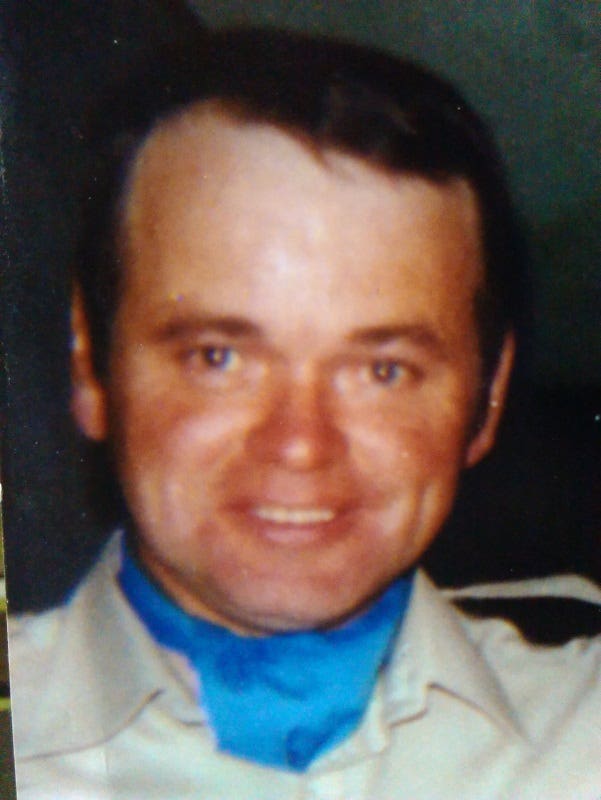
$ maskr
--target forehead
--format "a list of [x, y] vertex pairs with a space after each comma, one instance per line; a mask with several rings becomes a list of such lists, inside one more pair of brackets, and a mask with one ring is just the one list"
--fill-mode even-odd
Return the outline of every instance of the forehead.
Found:
[[[324, 292], [338, 302], [343, 294], [356, 303], [358, 293], [372, 296], [376, 281], [381, 295], [395, 296], [411, 283], [424, 283], [423, 300], [432, 281], [461, 287], [460, 297], [471, 301], [481, 278], [479, 219], [473, 192], [464, 180], [436, 184], [421, 178], [386, 172], [352, 156], [331, 150], [321, 151], [274, 126], [239, 120], [206, 103], [160, 125], [146, 140], [132, 168], [125, 214], [127, 280], [144, 277], [144, 289], [151, 292], [154, 285], [164, 287], [167, 272], [183, 291], [196, 290], [200, 279], [214, 288], [216, 271], [224, 294], [246, 293], [258, 297], [279, 281], [290, 291]], [[254, 259], [253, 269], [241, 269], [249, 259]]]
[[244, 177], [248, 177], [247, 190], [253, 192], [253, 173], [289, 175], [293, 172], [299, 179], [308, 174], [306, 167], [311, 165], [313, 173], [327, 173], [353, 182], [352, 189], [359, 199], [368, 185], [385, 203], [401, 182], [414, 181], [429, 185], [433, 190], [446, 195], [445, 202], [457, 200], [471, 216], [467, 223], [479, 227], [476, 196], [467, 179], [450, 177], [439, 181], [403, 170], [395, 171], [352, 153], [329, 146], [323, 146], [307, 134], [253, 119], [244, 112], [217, 100], [196, 103], [155, 126], [145, 140], [136, 155], [126, 189], [130, 197], [136, 187], [151, 200], [173, 181], [181, 181], [185, 174], [190, 181], [209, 186], [214, 178], [226, 189], [228, 184], [239, 186]]

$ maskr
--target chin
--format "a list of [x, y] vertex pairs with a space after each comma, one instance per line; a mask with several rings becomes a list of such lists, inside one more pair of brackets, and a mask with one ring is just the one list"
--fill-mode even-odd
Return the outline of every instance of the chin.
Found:
[[334, 593], [317, 591], [313, 588], [299, 589], [298, 584], [291, 591], [290, 585], [261, 597], [259, 592], [254, 592], [251, 598], [238, 597], [235, 608], [231, 607], [228, 617], [241, 630], [263, 633], [289, 632], [330, 628], [338, 626], [362, 611], [388, 585], [388, 581], [376, 589], [347, 597], [340, 591], [341, 581]]

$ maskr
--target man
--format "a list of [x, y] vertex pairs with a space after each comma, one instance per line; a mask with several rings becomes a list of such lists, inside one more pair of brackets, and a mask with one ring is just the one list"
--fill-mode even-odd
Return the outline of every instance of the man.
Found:
[[416, 566], [449, 513], [461, 472], [484, 457], [493, 444], [511, 370], [521, 249], [494, 147], [482, 124], [451, 87], [420, 69], [366, 49], [277, 32], [233, 31], [202, 37], [183, 53], [163, 55], [123, 106], [113, 105], [105, 120], [105, 160], [96, 177], [73, 302], [73, 414], [86, 437], [107, 444], [129, 516], [91, 572], [63, 607], [16, 623], [11, 637], [19, 798], [401, 798], [589, 798], [601, 794], [600, 643], [545, 650], [530, 647], [505, 622], [475, 622], [453, 609]]

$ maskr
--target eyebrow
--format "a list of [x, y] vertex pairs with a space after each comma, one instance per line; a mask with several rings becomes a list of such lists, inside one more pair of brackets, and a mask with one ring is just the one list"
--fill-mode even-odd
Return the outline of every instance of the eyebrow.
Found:
[[446, 348], [441, 338], [431, 327], [421, 324], [393, 324], [361, 328], [352, 332], [348, 339], [353, 343], [363, 345], [385, 345], [402, 341], [406, 341], [421, 348], [431, 351], [441, 357], [445, 356]]
[[164, 341], [209, 333], [217, 333], [233, 338], [262, 338], [261, 329], [257, 325], [242, 317], [223, 315], [188, 314], [184, 313], [166, 319], [164, 323], [158, 325], [157, 338]]
[[[180, 339], [211, 333], [220, 334], [230, 338], [264, 339], [265, 335], [260, 326], [244, 317], [229, 315], [216, 315], [208, 313], [188, 313], [182, 312], [166, 318], [165, 322], [158, 326], [156, 338], [165, 341]], [[367, 346], [383, 346], [403, 341], [431, 352], [440, 358], [445, 358], [446, 348], [442, 340], [432, 328], [423, 324], [389, 324], [360, 328], [351, 332], [346, 339], [352, 344]]]

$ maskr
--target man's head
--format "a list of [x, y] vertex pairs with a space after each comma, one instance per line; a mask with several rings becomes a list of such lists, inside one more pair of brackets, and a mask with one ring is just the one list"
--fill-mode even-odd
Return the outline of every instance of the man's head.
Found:
[[143, 103], [132, 112], [119, 181], [104, 193], [114, 202], [95, 218], [95, 247], [82, 264], [75, 312], [74, 411], [83, 430], [94, 439], [108, 439], [145, 566], [174, 598], [191, 611], [245, 630], [270, 630], [329, 625], [352, 614], [417, 561], [448, 515], [461, 469], [479, 460], [492, 444], [511, 364], [511, 280], [516, 255], [510, 209], [490, 140], [474, 116], [448, 86], [415, 68], [358, 48], [274, 34], [218, 34], [200, 48], [194, 62], [171, 64], [158, 76], [160, 117]]

